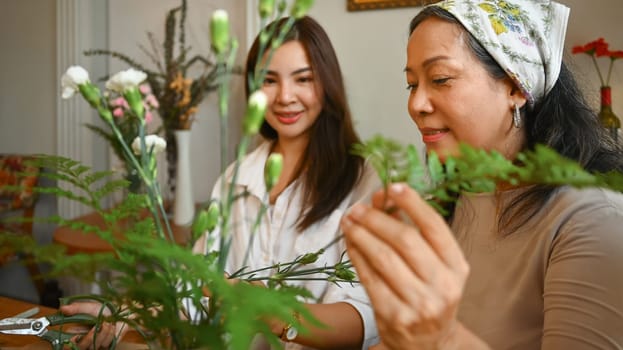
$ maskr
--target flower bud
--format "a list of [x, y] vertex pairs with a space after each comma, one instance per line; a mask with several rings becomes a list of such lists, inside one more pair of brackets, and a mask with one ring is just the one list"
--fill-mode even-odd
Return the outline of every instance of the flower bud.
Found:
[[78, 89], [81, 94], [85, 99], [92, 107], [97, 108], [101, 103], [101, 96], [99, 88], [89, 82], [82, 84], [78, 85]]
[[220, 9], [215, 11], [212, 16], [210, 25], [211, 31], [211, 37], [212, 45], [216, 53], [219, 54], [225, 52], [227, 48], [230, 39], [229, 26], [228, 13], [224, 10]]
[[340, 268], [335, 271], [335, 276], [343, 280], [350, 281], [356, 280], [355, 279], [356, 275], [350, 269], [344, 268]]
[[135, 113], [137, 117], [142, 118], [144, 117], [145, 109], [142, 99], [142, 96], [137, 86], [128, 88], [124, 91], [123, 95], [129, 106], [131, 110]]
[[267, 191], [270, 191], [277, 183], [281, 174], [283, 166], [283, 156], [279, 153], [272, 153], [268, 158], [264, 170], [264, 178]]
[[207, 221], [206, 230], [210, 232], [217, 226], [219, 221], [220, 215], [220, 208], [218, 202], [212, 202], [209, 206], [207, 212]]
[[315, 253], [308, 253], [304, 255], [300, 258], [299, 263], [303, 265], [310, 264], [316, 262], [318, 258], [324, 251], [322, 248], [321, 250]]
[[287, 1], [285, 0], [281, 0], [278, 4], [278, 11], [280, 14], [284, 12], [285, 12], [287, 5]]
[[108, 122], [112, 122], [112, 114], [110, 110], [101, 105], [100, 105], [96, 107], [99, 114], [102, 118], [103, 119]]
[[266, 108], [267, 102], [267, 96], [260, 90], [256, 90], [249, 98], [246, 114], [243, 123], [243, 130], [246, 135], [252, 135], [257, 134], [264, 120], [264, 116]]
[[207, 230], [208, 222], [208, 211], [204, 209], [200, 211], [197, 215], [194, 220], [191, 228], [192, 236], [195, 239], [199, 237]]
[[264, 19], [268, 18], [272, 15], [274, 10], [275, 2], [274, 0], [260, 0], [258, 5], [259, 13], [260, 17]]
[[304, 16], [309, 10], [312, 6], [313, 4], [313, 0], [296, 0], [296, 1], [293, 6], [291, 11], [291, 15], [295, 18], [300, 18]]

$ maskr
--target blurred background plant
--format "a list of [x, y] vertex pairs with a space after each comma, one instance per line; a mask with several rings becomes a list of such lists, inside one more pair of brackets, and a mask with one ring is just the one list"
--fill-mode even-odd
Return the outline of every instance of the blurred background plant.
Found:
[[[95, 49], [86, 51], [84, 55], [107, 55], [126, 63], [131, 67], [146, 73], [146, 81], [159, 103], [156, 109], [162, 122], [162, 127], [167, 145], [166, 155], [167, 163], [167, 183], [170, 194], [175, 193], [177, 169], [177, 146], [174, 134], [175, 130], [191, 130], [199, 104], [203, 101], [206, 96], [218, 88], [217, 75], [224, 72], [218, 69], [216, 61], [211, 52], [191, 55], [191, 48], [186, 45], [186, 30], [187, 0], [182, 0], [180, 5], [168, 11], [165, 19], [164, 36], [164, 43], [158, 43], [153, 32], [148, 32], [149, 48], [141, 45], [141, 49], [150, 59], [155, 68], [151, 68], [129, 56], [113, 50]], [[232, 73], [240, 73], [239, 68], [233, 67]], [[198, 76], [190, 77], [190, 72], [198, 72]]]
[[[104, 93], [106, 104], [112, 113], [114, 122], [121, 134], [124, 143], [128, 145], [132, 143], [139, 135], [139, 130], [141, 122], [140, 117], [135, 114], [130, 107], [126, 99], [121, 94], [107, 89]], [[94, 124], [86, 124], [87, 127], [108, 141], [116, 157], [120, 160], [121, 164], [120, 170], [124, 173], [124, 178], [129, 182], [128, 191], [135, 193], [141, 192], [142, 182], [137, 171], [132, 163], [125, 160], [123, 146], [119, 140], [109, 128], [105, 128]], [[158, 101], [152, 92], [149, 84], [145, 83], [139, 86], [139, 91], [142, 97], [143, 105], [145, 109], [144, 121], [147, 126], [153, 122], [153, 115], [152, 110], [157, 109], [159, 105]]]

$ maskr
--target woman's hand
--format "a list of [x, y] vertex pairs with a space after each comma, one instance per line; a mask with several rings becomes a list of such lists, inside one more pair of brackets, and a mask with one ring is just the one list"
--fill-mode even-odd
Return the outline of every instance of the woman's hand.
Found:
[[[386, 200], [383, 192], [376, 193], [373, 199], [373, 207], [357, 204], [342, 219], [342, 228], [345, 234], [349, 255], [371, 300], [382, 342], [381, 349], [442, 349], [455, 340], [458, 327], [456, 315], [469, 269], [468, 265], [450, 229], [442, 217], [413, 190], [404, 184], [394, 184], [389, 187]], [[392, 208], [392, 215], [385, 213], [384, 203]], [[401, 214], [410, 220], [412, 224], [400, 219]]]
[[[107, 349], [113, 341], [116, 336], [122, 337], [125, 330], [127, 330], [127, 326], [121, 322], [116, 325], [104, 321], [96, 331], [96, 327], [91, 328], [86, 334], [74, 337], [72, 340], [76, 345], [78, 349]], [[102, 309], [102, 304], [95, 302], [76, 302], [70, 304], [61, 306], [60, 310], [64, 315], [83, 314], [87, 314], [95, 316], [99, 316]], [[105, 308], [103, 312], [104, 316], [109, 316], [110, 312]]]

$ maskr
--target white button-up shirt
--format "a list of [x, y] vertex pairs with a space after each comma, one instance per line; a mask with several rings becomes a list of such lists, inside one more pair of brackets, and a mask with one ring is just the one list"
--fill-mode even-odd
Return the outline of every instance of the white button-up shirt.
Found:
[[[300, 180], [295, 180], [277, 198], [274, 204], [265, 212], [253, 238], [247, 261], [245, 261], [253, 226], [263, 205], [268, 205], [268, 196], [263, 177], [265, 164], [270, 152], [271, 142], [264, 142], [255, 150], [244, 158], [240, 166], [234, 194], [248, 193], [233, 203], [231, 215], [232, 221], [231, 228], [232, 242], [225, 271], [234, 272], [245, 265], [249, 271], [279, 263], [289, 262], [302, 255], [316, 252], [322, 248], [326, 249], [316, 262], [305, 266], [307, 268], [330, 266], [349, 258], [342, 255], [345, 250], [345, 242], [341, 240], [327, 248], [326, 246], [340, 234], [339, 222], [343, 214], [356, 202], [368, 200], [372, 192], [380, 187], [380, 182], [372, 167], [366, 164], [362, 177], [355, 187], [331, 214], [301, 232], [295, 227], [301, 214], [302, 194], [302, 186], [297, 186]], [[360, 284], [341, 283], [337, 285], [326, 281], [303, 281], [288, 281], [289, 284], [306, 288], [313, 294], [318, 303], [347, 302], [359, 312], [364, 324], [364, 350], [378, 341], [378, 335], [372, 309], [364, 289]], [[208, 240], [205, 235], [195, 244], [195, 252], [204, 253], [215, 248], [207, 246]], [[212, 199], [222, 198], [222, 175], [214, 187]], [[287, 343], [286, 350], [306, 349], [298, 344]], [[230, 166], [226, 173], [227, 184], [231, 185], [231, 172], [234, 167]], [[212, 232], [209, 241], [218, 244], [218, 239], [213, 239], [219, 234]], [[266, 276], [276, 271], [265, 271]]]

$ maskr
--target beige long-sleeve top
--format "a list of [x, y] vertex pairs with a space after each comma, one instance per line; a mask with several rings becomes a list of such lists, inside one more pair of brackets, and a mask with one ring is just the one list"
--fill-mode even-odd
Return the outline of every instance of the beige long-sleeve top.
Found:
[[506, 191], [499, 194], [466, 194], [460, 199], [452, 225], [471, 268], [458, 316], [463, 324], [495, 349], [623, 349], [623, 195], [599, 189], [580, 190], [564, 187], [556, 192], [542, 210], [516, 232], [503, 237], [497, 233], [499, 208], [521, 190]]

